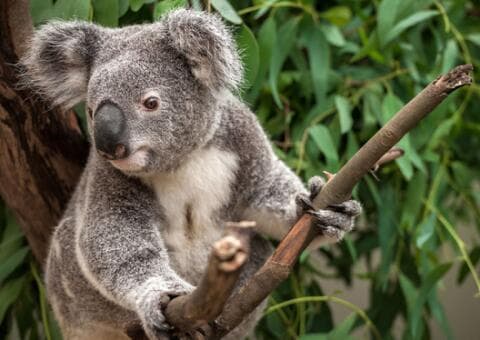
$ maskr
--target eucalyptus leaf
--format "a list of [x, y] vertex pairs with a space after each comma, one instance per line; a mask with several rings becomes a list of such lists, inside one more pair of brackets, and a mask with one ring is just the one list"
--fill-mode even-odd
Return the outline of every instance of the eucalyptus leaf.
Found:
[[269, 81], [273, 97], [278, 107], [284, 107], [281, 102], [277, 84], [281, 69], [288, 55], [288, 51], [294, 46], [299, 20], [294, 17], [280, 27], [276, 35], [275, 44], [272, 51], [270, 66]]
[[310, 129], [310, 135], [320, 150], [324, 154], [326, 158], [334, 161], [338, 161], [338, 154], [329, 130], [323, 125], [316, 125]]
[[2, 323], [6, 313], [8, 309], [17, 299], [19, 295], [24, 287], [25, 281], [25, 277], [21, 277], [16, 279], [8, 281], [0, 286], [0, 301], [3, 303], [0, 303], [0, 323]]
[[145, 1], [143, 0], [129, 0], [131, 10], [134, 12], [137, 12], [143, 5]]
[[51, 18], [59, 18], [67, 20], [77, 19], [82, 20], [89, 20], [91, 11], [91, 4], [90, 0], [79, 0], [75, 1], [67, 0], [57, 0], [54, 5]]
[[244, 78], [245, 80], [244, 87], [248, 87], [252, 86], [256, 79], [259, 67], [260, 60], [259, 51], [259, 47], [255, 37], [251, 31], [246, 25], [242, 25], [240, 32], [236, 35], [237, 44], [241, 52], [242, 61], [245, 66], [244, 69]]
[[227, 20], [235, 24], [241, 24], [242, 20], [235, 10], [229, 2], [228, 0], [211, 0], [211, 5]]
[[94, 0], [92, 1], [94, 12], [94, 19], [99, 23], [104, 26], [114, 27], [118, 26], [118, 21], [120, 9], [119, 6], [119, 0]]
[[353, 120], [351, 114], [352, 108], [349, 102], [345, 97], [338, 95], [336, 96], [335, 97], [335, 104], [339, 114], [339, 116], [341, 132], [343, 134], [351, 130], [353, 124]]
[[159, 20], [162, 16], [170, 11], [175, 9], [178, 8], [185, 7], [189, 4], [187, 0], [164, 0], [160, 2], [159, 2], [155, 5], [153, 17], [154, 17], [154, 20]]
[[435, 268], [427, 275], [420, 288], [418, 296], [416, 300], [411, 314], [412, 322], [412, 335], [415, 339], [419, 335], [421, 316], [423, 304], [425, 304], [430, 294], [432, 289], [437, 285], [439, 280], [443, 277], [450, 268], [453, 263], [445, 263], [439, 265]]
[[309, 32], [309, 36], [307, 38], [307, 48], [311, 70], [311, 74], [313, 82], [315, 94], [317, 102], [325, 101], [327, 89], [330, 64], [330, 49], [326, 39], [322, 30], [318, 25], [315, 25], [313, 29]]
[[0, 283], [6, 279], [14, 270], [22, 264], [25, 258], [29, 251], [29, 247], [23, 247], [17, 251], [12, 255], [5, 261], [1, 263], [0, 264]]
[[425, 11], [420, 11], [402, 20], [395, 25], [392, 29], [388, 31], [383, 39], [383, 46], [391, 42], [406, 30], [411, 27], [421, 22], [425, 22], [428, 19], [439, 14], [437, 11], [431, 10], [423, 10]]

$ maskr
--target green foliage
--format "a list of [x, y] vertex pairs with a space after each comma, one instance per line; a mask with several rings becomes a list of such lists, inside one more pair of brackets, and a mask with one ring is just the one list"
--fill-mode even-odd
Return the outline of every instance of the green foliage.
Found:
[[25, 239], [12, 217], [4, 208], [0, 206], [0, 334], [4, 335], [6, 339], [28, 339], [34, 340], [39, 339], [60, 340], [61, 336], [51, 313], [48, 309], [43, 286]]
[[[245, 81], [241, 95], [254, 111], [272, 139], [276, 151], [304, 180], [325, 170], [335, 171], [351, 157], [359, 147], [403, 105], [439, 74], [460, 63], [472, 63], [480, 69], [480, 37], [474, 13], [480, 10], [473, 0], [389, 0], [377, 1], [331, 0], [327, 1], [299, 0], [286, 1], [264, 0], [211, 1], [153, 0], [32, 0], [32, 13], [36, 24], [53, 18], [94, 20], [105, 25], [112, 26], [157, 20], [172, 8], [191, 5], [198, 9], [204, 7], [223, 16], [235, 32], [245, 66]], [[353, 195], [364, 204], [365, 213], [356, 230], [341, 244], [319, 250], [329, 266], [325, 268], [314, 267], [311, 254], [304, 253], [292, 276], [273, 294], [268, 311], [257, 328], [257, 333], [264, 338], [347, 339], [359, 327], [375, 338], [393, 338], [392, 325], [398, 318], [405, 321], [403, 338], [420, 339], [429, 337], [429, 320], [434, 318], [448, 338], [453, 337], [436, 290], [454, 262], [461, 262], [458, 278], [459, 285], [471, 274], [480, 290], [480, 282], [476, 274], [480, 257], [478, 238], [480, 215], [480, 118], [476, 115], [475, 104], [479, 100], [480, 88], [476, 84], [453, 94], [414, 130], [399, 142], [406, 155], [377, 173], [380, 182], [368, 177], [358, 185]], [[0, 334], [20, 334], [22, 338], [58, 338], [45, 304], [43, 288], [35, 271], [23, 239], [9, 217], [2, 214], [0, 256]], [[366, 280], [370, 287], [369, 307], [364, 311], [341, 298], [342, 292], [324, 296], [321, 285], [326, 280], [336, 280], [350, 284], [355, 280]], [[340, 304], [352, 311], [352, 316], [334, 325], [330, 309], [331, 304]], [[470, 227], [478, 236], [467, 244], [458, 236], [456, 227], [461, 223]], [[449, 256], [439, 251], [439, 247], [449, 247], [460, 256]], [[381, 257], [374, 261], [374, 253]]]

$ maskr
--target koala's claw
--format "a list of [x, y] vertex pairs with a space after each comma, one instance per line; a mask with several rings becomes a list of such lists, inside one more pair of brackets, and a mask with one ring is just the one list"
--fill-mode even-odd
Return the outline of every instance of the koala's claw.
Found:
[[326, 182], [323, 177], [319, 176], [313, 176], [308, 182], [308, 187], [310, 194], [310, 199], [313, 201], [315, 197], [319, 194], [321, 190], [326, 183]]
[[164, 313], [166, 307], [172, 298], [188, 293], [193, 290], [193, 286], [177, 283], [179, 284], [172, 284], [167, 290], [159, 289], [158, 290], [153, 288], [139, 300], [138, 310], [142, 323], [148, 338], [157, 340], [162, 339], [171, 339], [170, 333], [173, 329], [171, 325], [167, 323]]
[[296, 197], [296, 201], [302, 212], [312, 215], [314, 218], [314, 225], [320, 230], [322, 235], [325, 236], [334, 241], [338, 241], [342, 239], [345, 233], [351, 231], [354, 225], [354, 218], [362, 212], [362, 208], [360, 203], [353, 200], [349, 200], [342, 203], [329, 206], [328, 209], [315, 210], [312, 203], [325, 184], [325, 181], [322, 177], [317, 176], [310, 178], [308, 185], [310, 192], [309, 194], [301, 193]]

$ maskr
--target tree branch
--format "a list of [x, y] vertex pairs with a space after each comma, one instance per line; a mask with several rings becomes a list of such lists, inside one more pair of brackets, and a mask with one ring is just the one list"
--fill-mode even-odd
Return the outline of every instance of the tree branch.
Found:
[[[407, 133], [422, 119], [447, 97], [449, 93], [460, 87], [472, 83], [470, 73], [474, 68], [470, 65], [463, 65], [457, 67], [445, 75], [439, 77], [430, 84], [404, 107], [357, 152], [337, 174], [331, 178], [313, 202], [315, 209], [323, 209], [332, 204], [339, 204], [349, 198], [354, 187], [364, 175], [368, 173], [381, 158], [386, 153]], [[312, 226], [312, 216], [304, 215], [291, 229], [278, 246], [274, 253], [257, 273], [252, 276], [229, 300], [228, 305], [215, 324], [215, 334], [210, 338], [220, 338], [234, 328], [262, 302], [281, 282], [287, 278], [301, 253], [318, 234]]]
[[241, 222], [227, 224], [227, 231], [225, 236], [214, 244], [211, 253], [205, 273], [200, 283], [197, 287], [191, 294], [180, 296], [174, 299], [168, 304], [165, 315], [169, 323], [176, 328], [186, 332], [205, 325], [220, 315], [227, 300], [230, 296], [239, 277], [241, 270], [248, 259], [250, 238], [252, 233], [252, 228], [256, 224], [253, 222]]

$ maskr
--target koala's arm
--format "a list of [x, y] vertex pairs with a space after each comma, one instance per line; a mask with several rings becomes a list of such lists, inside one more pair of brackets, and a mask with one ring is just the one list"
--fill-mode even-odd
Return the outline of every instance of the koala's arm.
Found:
[[144, 201], [138, 193], [122, 192], [115, 195], [111, 195], [109, 201], [102, 201], [102, 195], [95, 196], [84, 210], [83, 214], [77, 215], [76, 255], [82, 271], [86, 279], [103, 295], [108, 299], [130, 310], [137, 312], [143, 324], [146, 331], [151, 337], [155, 337], [155, 332], [168, 328], [161, 310], [161, 305], [167, 302], [169, 297], [184, 294], [194, 289], [171, 268], [167, 251], [159, 231], [159, 222], [144, 208], [150, 206], [152, 202]]
[[310, 248], [316, 248], [324, 244], [337, 242], [343, 238], [344, 234], [353, 228], [354, 219], [361, 211], [361, 205], [356, 201], [350, 200], [328, 209], [315, 211], [311, 205], [314, 198], [320, 191], [325, 182], [319, 177], [313, 177], [310, 181], [307, 190], [297, 176], [281, 161], [275, 157], [272, 152], [270, 160], [264, 167], [259, 168], [264, 170], [255, 174], [251, 192], [248, 199], [249, 203], [244, 215], [244, 219], [252, 219], [257, 222], [259, 231], [264, 234], [278, 240], [282, 239], [288, 231], [300, 217], [303, 213], [311, 213], [314, 218], [313, 222], [319, 230], [319, 235], [312, 243]]
[[283, 237], [298, 219], [302, 213], [301, 208], [296, 202], [296, 197], [300, 194], [307, 194], [307, 191], [298, 177], [281, 161], [272, 155], [271, 161], [263, 166], [256, 169], [250, 186], [252, 186], [247, 199], [247, 207], [242, 218], [256, 221], [260, 232], [279, 241]]

